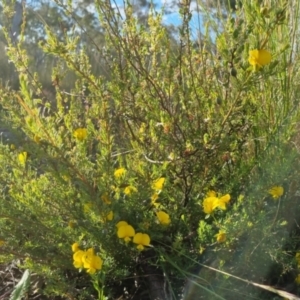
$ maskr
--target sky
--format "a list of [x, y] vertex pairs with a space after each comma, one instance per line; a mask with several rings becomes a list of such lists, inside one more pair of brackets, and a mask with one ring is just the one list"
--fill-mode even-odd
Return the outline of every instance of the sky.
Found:
[[[182, 22], [179, 12], [179, 5], [178, 7], [179, 0], [152, 0], [155, 5], [157, 11], [160, 12], [163, 8], [170, 13], [163, 15], [163, 23], [166, 25], [174, 25], [175, 27], [179, 26]], [[197, 6], [197, 1], [192, 1], [191, 5], [191, 9], [192, 17], [190, 23], [191, 32], [194, 39], [198, 38], [199, 28], [201, 28], [202, 33], [204, 28], [203, 21], [203, 14], [201, 14], [201, 8]], [[26, 0], [27, 5], [35, 6], [39, 5], [39, 1], [46, 3], [49, 1], [49, 3], [54, 3], [54, 0]], [[124, 0], [110, 0], [113, 6], [118, 6], [121, 13], [125, 10], [123, 8], [124, 6]], [[81, 0], [73, 0], [73, 7], [76, 11], [76, 3], [83, 1]], [[95, 8], [90, 4], [90, 11], [95, 11]], [[130, 0], [132, 4], [136, 0]]]
[[[163, 16], [163, 23], [166, 25], [172, 25], [177, 26], [181, 25], [182, 21], [181, 17], [179, 13], [179, 8], [178, 4], [174, 5], [174, 1], [170, 0], [153, 0], [156, 8], [157, 12], [161, 12], [162, 8], [163, 9], [169, 12]], [[204, 25], [203, 24], [203, 18], [201, 14], [201, 8], [197, 6], [196, 0], [191, 3], [191, 7], [192, 17], [190, 22], [190, 26], [193, 37], [195, 38], [198, 36], [199, 28], [199, 27], [203, 29]], [[123, 0], [114, 0], [115, 3], [122, 12], [123, 9]], [[175, 2], [177, 3], [180, 2], [176, 0]]]

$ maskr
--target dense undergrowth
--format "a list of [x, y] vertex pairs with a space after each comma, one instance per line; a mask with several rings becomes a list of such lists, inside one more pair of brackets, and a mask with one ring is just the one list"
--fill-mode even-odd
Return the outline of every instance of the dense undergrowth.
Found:
[[[12, 42], [8, 28], [3, 30], [7, 40], [7, 57], [14, 64], [19, 77], [19, 87], [16, 91], [7, 85], [0, 87], [1, 121], [9, 130], [8, 139], [3, 139], [0, 149], [0, 186], [1, 194], [0, 217], [1, 263], [17, 262], [20, 269], [29, 269], [45, 280], [39, 291], [43, 295], [60, 296], [69, 299], [212, 299], [273, 299], [278, 290], [290, 292], [283, 297], [290, 299], [299, 293], [300, 273], [298, 266], [300, 246], [299, 187], [299, 112], [298, 1], [242, 1], [235, 11], [225, 17], [221, 8], [206, 16], [206, 29], [197, 40], [193, 39], [189, 23], [191, 16], [189, 1], [182, 1], [180, 12], [183, 21], [175, 38], [162, 24], [162, 14], [153, 10], [145, 23], [140, 23], [127, 2], [123, 17], [107, 1], [94, 1], [104, 34], [103, 44], [96, 44], [86, 31], [87, 43], [83, 43], [77, 36], [76, 30], [66, 32], [59, 38], [49, 25], [44, 24], [45, 39], [37, 45], [55, 61], [52, 73], [53, 94], [45, 94], [39, 75], [31, 66], [32, 57], [25, 51], [26, 9], [24, 14], [21, 34], [17, 43]], [[103, 76], [94, 75], [86, 48], [97, 52], [101, 58]], [[61, 84], [70, 73], [77, 75], [69, 91]], [[72, 17], [70, 2], [64, 6], [58, 1], [68, 17]], [[7, 6], [5, 12], [8, 19], [12, 17], [12, 9]], [[250, 281], [265, 287], [255, 287]], [[267, 285], [277, 290], [265, 290]], [[206, 8], [198, 3], [204, 13]]]

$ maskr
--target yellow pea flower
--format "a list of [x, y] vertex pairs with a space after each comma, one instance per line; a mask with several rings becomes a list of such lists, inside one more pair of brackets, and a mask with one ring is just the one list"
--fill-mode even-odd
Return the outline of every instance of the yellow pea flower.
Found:
[[140, 251], [144, 250], [144, 247], [150, 245], [150, 238], [148, 234], [141, 233], [137, 233], [134, 235], [133, 242], [133, 243], [137, 244], [137, 249]]
[[135, 231], [133, 227], [132, 226], [127, 224], [119, 227], [118, 230], [117, 234], [120, 239], [124, 239], [124, 240], [127, 244], [130, 240], [131, 242], [131, 236], [132, 238], [135, 234]]
[[218, 201], [220, 200], [216, 197], [207, 197], [209, 198], [205, 198], [203, 202], [203, 211], [207, 214], [211, 214], [218, 205]]
[[165, 178], [163, 177], [160, 178], [156, 180], [152, 183], [152, 189], [157, 190], [162, 190], [163, 187], [165, 182]]
[[92, 274], [94, 274], [97, 270], [101, 270], [102, 269], [103, 261], [99, 256], [95, 255], [96, 256], [92, 256], [89, 261], [87, 265], [88, 265], [87, 272], [87, 273]]
[[250, 64], [254, 67], [254, 70], [256, 70], [263, 66], [268, 64], [270, 63], [272, 58], [271, 54], [267, 50], [261, 49], [262, 50], [254, 49], [256, 50], [252, 50], [249, 52], [249, 56], [248, 60]]
[[277, 199], [283, 195], [284, 194], [284, 190], [282, 186], [274, 186], [267, 192], [274, 198], [272, 199]]
[[77, 252], [77, 251], [81, 249], [79, 249], [79, 245], [76, 241], [73, 245], [72, 243], [72, 250], [73, 252]]
[[125, 175], [126, 171], [126, 169], [124, 168], [120, 168], [116, 170], [115, 169], [114, 175], [117, 179], [120, 178]]
[[230, 200], [231, 199], [229, 194], [227, 194], [223, 196], [218, 199], [217, 203], [217, 207], [221, 208], [222, 210], [226, 210], [226, 205]]
[[156, 213], [158, 219], [160, 223], [160, 224], [165, 225], [169, 225], [171, 222], [170, 216], [166, 213], [162, 211], [160, 211]]
[[24, 151], [24, 152], [19, 153], [18, 158], [19, 162], [23, 165], [25, 165], [26, 162], [28, 157], [28, 153]]
[[129, 224], [125, 221], [119, 221], [116, 225], [117, 228], [121, 228], [119, 227], [127, 225]]
[[83, 256], [85, 255], [85, 251], [81, 250], [76, 251], [73, 255], [73, 264], [75, 268], [82, 268], [83, 266]]
[[90, 248], [86, 251], [85, 251], [82, 257], [83, 267], [87, 269], [87, 273], [93, 274], [97, 271], [95, 270], [100, 270], [102, 267], [103, 262], [101, 258], [99, 256], [95, 255], [94, 250], [93, 248]]
[[[225, 194], [227, 195], [222, 196], [219, 198], [215, 196], [210, 196], [204, 199], [203, 204], [203, 210], [206, 214], [210, 214], [217, 208], [219, 208], [223, 210], [226, 210], [226, 206], [230, 200], [231, 198], [229, 194]], [[215, 191], [209, 195], [216, 195]]]
[[85, 128], [79, 128], [75, 130], [73, 134], [73, 135], [77, 140], [82, 141], [86, 139], [87, 137], [87, 129]]
[[124, 194], [129, 195], [133, 193], [133, 192], [137, 192], [137, 189], [133, 186], [127, 186], [124, 190]]

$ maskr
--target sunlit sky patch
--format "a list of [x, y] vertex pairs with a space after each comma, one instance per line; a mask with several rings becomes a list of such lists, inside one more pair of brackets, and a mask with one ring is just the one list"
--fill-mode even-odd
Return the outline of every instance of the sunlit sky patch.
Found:
[[[182, 20], [179, 12], [179, 8], [178, 1], [168, 0], [154, 0], [155, 11], [159, 12], [163, 11], [163, 24], [170, 26], [178, 27], [182, 24]], [[203, 18], [201, 14], [201, 8], [197, 5], [196, 1], [193, 1], [190, 6], [192, 17], [190, 21], [190, 25], [191, 31], [193, 38], [198, 38], [199, 29], [203, 33]], [[118, 6], [121, 13], [124, 11], [124, 2], [121, 0], [116, 0], [112, 2], [114, 7]], [[134, 1], [131, 3], [134, 4]]]

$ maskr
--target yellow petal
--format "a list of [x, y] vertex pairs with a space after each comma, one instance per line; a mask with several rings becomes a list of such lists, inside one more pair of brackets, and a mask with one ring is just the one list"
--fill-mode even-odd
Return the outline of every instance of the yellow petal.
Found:
[[229, 194], [227, 194], [223, 196], [220, 198], [220, 202], [221, 201], [225, 203], [228, 203], [229, 202], [231, 198]]
[[156, 213], [157, 217], [159, 221], [162, 225], [166, 225], [170, 224], [171, 220], [170, 221], [170, 216], [166, 213], [162, 211], [160, 211]]
[[262, 66], [269, 64], [271, 61], [271, 57], [272, 59], [270, 52], [266, 51], [268, 50], [260, 49], [262, 50], [259, 50], [258, 63], [261, 67]]
[[93, 264], [94, 268], [98, 270], [102, 268], [103, 261], [102, 260], [99, 256], [95, 256], [93, 262]]
[[149, 246], [150, 244], [150, 236], [147, 234], [143, 234], [142, 239], [142, 244], [145, 246]]
[[25, 165], [26, 161], [27, 161], [28, 153], [26, 152], [21, 152], [20, 154], [19, 152], [18, 158], [19, 162], [23, 165]]
[[126, 169], [124, 168], [120, 168], [116, 170], [115, 169], [114, 176], [117, 178], [119, 178], [125, 175], [126, 171]]
[[87, 273], [92, 274], [94, 274], [96, 271], [96, 269], [92, 268], [88, 268]]
[[203, 211], [207, 214], [211, 214], [218, 205], [218, 200], [220, 200], [216, 197], [207, 197], [209, 198], [205, 198], [203, 202]]
[[223, 231], [219, 231], [219, 233], [215, 235], [218, 243], [221, 243], [225, 241], [226, 239], [226, 233]]
[[123, 225], [125, 226], [120, 226], [118, 229], [118, 230], [117, 234], [119, 238], [124, 238], [133, 237], [135, 235], [135, 231], [133, 227], [130, 225]]
[[272, 195], [273, 198], [276, 199], [280, 197], [284, 194], [284, 190], [282, 186], [274, 186], [268, 191], [270, 195]]
[[137, 244], [137, 248], [139, 251], [143, 251], [144, 250], [144, 246], [140, 244], [138, 246]]
[[83, 263], [80, 261], [73, 261], [73, 264], [75, 268], [83, 268]]
[[124, 221], [119, 221], [116, 225], [117, 228], [122, 227], [120, 226], [128, 225], [128, 223]]
[[157, 190], [162, 190], [165, 180], [165, 178], [163, 177], [160, 178], [154, 181], [152, 185], [152, 189]]
[[216, 207], [217, 207], [223, 210], [226, 210], [226, 202], [222, 201], [220, 200], [222, 199], [218, 199], [217, 203], [216, 201], [215, 203]]
[[79, 249], [79, 245], [77, 242], [72, 245], [72, 251], [75, 252], [76, 252], [81, 249]]
[[249, 58], [248, 60], [251, 65], [255, 67], [253, 68], [258, 68], [268, 64], [270, 63], [272, 58], [271, 53], [266, 50], [262, 49], [260, 50], [257, 49], [249, 51]]
[[74, 262], [75, 262], [82, 265], [83, 263], [83, 256], [85, 255], [85, 251], [80, 250], [76, 251], [73, 255], [73, 258]]
[[136, 233], [133, 239], [133, 243], [144, 246], [149, 246], [150, 244], [150, 238], [148, 234], [138, 233]]
[[129, 195], [133, 192], [137, 192], [137, 189], [133, 186], [127, 186], [124, 190], [124, 194]]
[[87, 135], [87, 129], [85, 128], [79, 128], [75, 130], [73, 134], [73, 135], [77, 140], [82, 141], [85, 139], [86, 139]]

